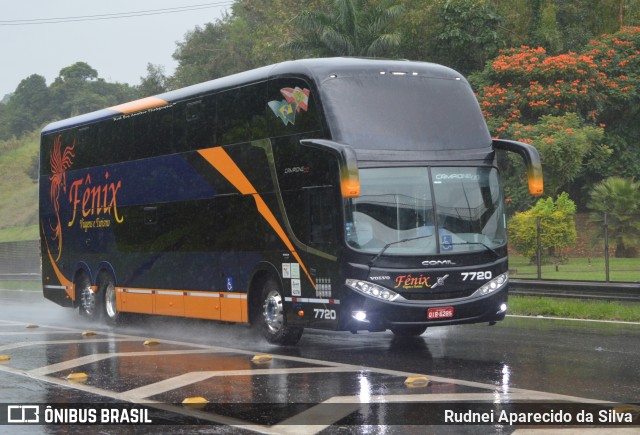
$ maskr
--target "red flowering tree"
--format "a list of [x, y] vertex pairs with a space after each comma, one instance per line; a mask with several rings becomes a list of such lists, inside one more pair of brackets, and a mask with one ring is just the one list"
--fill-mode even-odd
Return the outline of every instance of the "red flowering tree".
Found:
[[[478, 92], [478, 98], [492, 134], [497, 137], [510, 138], [534, 144], [540, 152], [547, 182], [546, 194], [553, 195], [562, 189], [579, 193], [584, 191], [571, 183], [587, 187], [613, 173], [622, 173], [628, 176], [640, 176], [640, 125], [638, 121], [640, 113], [640, 27], [627, 27], [612, 35], [605, 35], [589, 44], [581, 53], [568, 53], [552, 56], [542, 48], [521, 47], [502, 51], [499, 56], [487, 64], [483, 72], [471, 77], [470, 80]], [[515, 209], [523, 209], [530, 204], [530, 198], [524, 198], [519, 182], [506, 185], [507, 195], [514, 196]]]

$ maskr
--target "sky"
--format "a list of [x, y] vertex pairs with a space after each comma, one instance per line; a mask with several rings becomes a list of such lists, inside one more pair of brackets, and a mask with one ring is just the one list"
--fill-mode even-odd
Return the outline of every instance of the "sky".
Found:
[[[167, 76], [173, 74], [177, 65], [172, 56], [177, 47], [175, 43], [184, 41], [186, 33], [222, 17], [224, 11], [231, 11], [232, 0], [190, 0], [179, 2], [172, 0], [13, 0], [3, 2], [0, 25], [0, 101], [6, 94], [14, 92], [20, 81], [35, 73], [44, 76], [49, 84], [58, 76], [61, 69], [80, 61], [86, 62], [98, 72], [99, 77], [108, 81], [138, 85], [141, 78], [147, 75], [147, 64], [162, 65]], [[123, 18], [113, 18], [124, 14], [137, 15]], [[192, 10], [180, 10], [193, 6]]]

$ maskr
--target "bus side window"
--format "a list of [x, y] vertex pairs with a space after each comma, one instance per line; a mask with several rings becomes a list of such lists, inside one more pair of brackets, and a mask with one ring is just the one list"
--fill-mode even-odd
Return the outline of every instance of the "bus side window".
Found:
[[187, 103], [186, 108], [186, 122], [192, 122], [197, 121], [201, 116], [201, 112], [203, 111], [203, 107], [202, 100], [198, 100], [196, 101]]
[[213, 94], [197, 100], [188, 102], [185, 107], [184, 115], [186, 134], [186, 147], [191, 150], [202, 149], [215, 146], [216, 142], [215, 138], [216, 134], [216, 129], [215, 98]]
[[133, 135], [134, 141], [131, 158], [136, 159], [147, 158], [158, 155], [169, 154], [173, 152], [172, 137], [172, 109], [166, 109], [133, 117]]
[[[121, 162], [135, 159], [133, 137], [133, 118], [123, 118], [121, 119], [114, 119], [113, 121], [99, 124], [99, 131], [98, 136], [100, 139], [100, 145], [95, 149], [99, 152], [89, 154], [83, 153], [87, 159], [97, 159], [93, 164], [77, 165], [80, 167], [87, 167], [100, 165], [110, 163]], [[97, 150], [107, 149], [112, 151], [107, 155]]]
[[268, 107], [265, 101], [265, 83], [261, 82], [225, 91], [217, 94], [217, 145], [223, 145], [247, 142], [268, 137], [267, 124]]
[[305, 189], [305, 198], [309, 228], [308, 236], [310, 245], [321, 246], [332, 245], [337, 242], [335, 227], [334, 222], [335, 222], [334, 215], [336, 210], [335, 203], [335, 189], [331, 186], [318, 186]]
[[269, 81], [266, 101], [269, 113], [268, 122], [271, 137], [275, 137], [322, 130], [320, 111], [314, 95], [311, 91], [312, 87], [305, 81], [298, 78], [278, 78]]
[[[98, 135], [98, 128], [95, 126], [84, 126], [77, 130], [75, 137], [76, 145], [74, 149], [74, 164], [71, 168], [78, 168], [96, 166], [106, 163], [110, 163], [109, 157], [100, 152], [100, 141]], [[73, 142], [65, 142], [63, 138], [63, 143], [70, 146]]]

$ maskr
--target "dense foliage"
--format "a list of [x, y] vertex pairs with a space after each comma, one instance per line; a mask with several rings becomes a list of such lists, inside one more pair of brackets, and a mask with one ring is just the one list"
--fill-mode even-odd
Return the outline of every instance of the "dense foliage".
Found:
[[[174, 74], [166, 76], [163, 66], [148, 64], [146, 76], [135, 86], [104, 81], [93, 67], [81, 61], [63, 69], [49, 86], [43, 77], [35, 74], [24, 79], [12, 94], [0, 102], [0, 140], [20, 140], [26, 133], [38, 130], [47, 122], [292, 58], [331, 55], [383, 56], [436, 62], [451, 66], [469, 77], [494, 136], [531, 143], [541, 152], [546, 184], [545, 195], [552, 197], [565, 190], [583, 211], [593, 199], [591, 192], [600, 181], [613, 176], [640, 180], [640, 0], [290, 0], [236, 0], [227, 14], [187, 33], [172, 54], [179, 64]], [[509, 214], [528, 209], [534, 204], [521, 177], [524, 172], [519, 161], [503, 154], [499, 159], [504, 171]]]
[[591, 192], [590, 199], [588, 206], [593, 212], [590, 219], [597, 224], [598, 231], [597, 235], [600, 239], [604, 238], [605, 227], [610, 240], [615, 241], [615, 257], [634, 257], [639, 253], [637, 248], [640, 244], [640, 183], [632, 179], [619, 177], [610, 177], [596, 185]]
[[40, 128], [45, 122], [69, 117], [111, 106], [136, 98], [140, 95], [135, 88], [126, 84], [110, 83], [99, 77], [97, 71], [84, 62], [78, 62], [70, 66], [63, 68], [52, 84], [47, 86], [45, 78], [35, 74], [21, 81], [6, 105], [0, 110], [0, 140], [6, 140], [13, 136], [19, 137], [27, 133]]
[[[561, 189], [569, 191], [582, 209], [593, 185], [605, 177], [613, 175], [640, 176], [640, 126], [639, 120], [640, 86], [640, 27], [628, 27], [612, 35], [605, 35], [587, 44], [579, 53], [572, 52], [550, 56], [544, 48], [519, 47], [506, 50], [487, 64], [483, 71], [470, 78], [478, 90], [478, 97], [492, 133], [500, 137], [507, 137], [534, 144], [541, 152], [545, 174], [548, 184], [547, 194], [554, 195]], [[516, 194], [521, 181], [507, 183], [515, 192], [516, 209], [524, 209], [531, 204]]]
[[509, 227], [509, 236], [511, 244], [521, 253], [529, 257], [533, 263], [537, 255], [538, 237], [538, 218], [540, 223], [540, 244], [544, 261], [563, 259], [560, 250], [575, 243], [577, 235], [574, 220], [576, 209], [575, 204], [564, 191], [559, 195], [555, 201], [551, 197], [539, 200], [534, 207], [524, 212], [516, 213], [511, 220]]

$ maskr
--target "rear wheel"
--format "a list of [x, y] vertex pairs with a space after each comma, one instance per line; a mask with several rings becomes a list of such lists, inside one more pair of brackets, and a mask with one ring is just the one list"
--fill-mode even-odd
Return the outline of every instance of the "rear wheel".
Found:
[[97, 320], [99, 316], [99, 296], [91, 287], [89, 278], [86, 273], [82, 272], [77, 277], [75, 281], [76, 293], [79, 304], [79, 314], [91, 320]]
[[394, 335], [402, 337], [412, 337], [419, 336], [427, 330], [427, 326], [419, 325], [397, 325], [390, 328]]
[[282, 295], [282, 291], [276, 282], [269, 279], [265, 283], [262, 289], [261, 296], [260, 314], [258, 317], [259, 324], [263, 334], [269, 343], [284, 345], [294, 345], [299, 341], [304, 329], [300, 327], [292, 327], [287, 325], [286, 314], [284, 308], [284, 299]]

